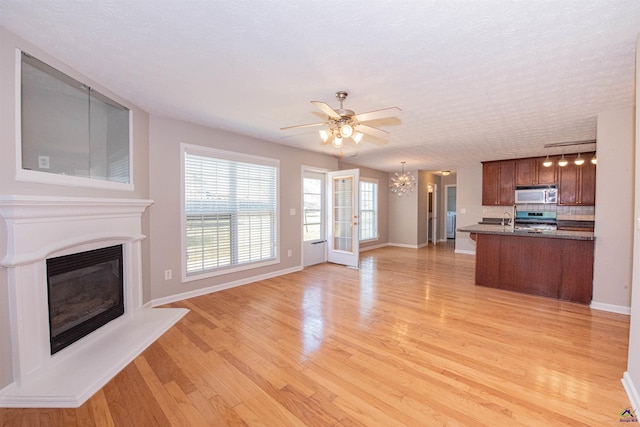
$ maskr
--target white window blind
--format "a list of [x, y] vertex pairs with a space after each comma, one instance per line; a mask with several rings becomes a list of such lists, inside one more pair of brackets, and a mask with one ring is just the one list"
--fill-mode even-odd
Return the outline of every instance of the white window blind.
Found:
[[377, 225], [377, 218], [378, 204], [377, 200], [378, 186], [377, 181], [368, 181], [360, 180], [360, 201], [359, 205], [360, 209], [360, 241], [369, 240], [378, 238]]
[[186, 274], [191, 275], [229, 269], [238, 266], [252, 266], [256, 263], [277, 259], [277, 216], [278, 160], [262, 158], [200, 147], [186, 146], [184, 153], [184, 203]]

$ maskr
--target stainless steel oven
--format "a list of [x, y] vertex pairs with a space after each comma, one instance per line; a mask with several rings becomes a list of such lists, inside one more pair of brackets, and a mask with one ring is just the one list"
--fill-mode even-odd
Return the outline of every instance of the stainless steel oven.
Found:
[[557, 212], [539, 211], [516, 211], [515, 228], [518, 229], [547, 230], [557, 230]]

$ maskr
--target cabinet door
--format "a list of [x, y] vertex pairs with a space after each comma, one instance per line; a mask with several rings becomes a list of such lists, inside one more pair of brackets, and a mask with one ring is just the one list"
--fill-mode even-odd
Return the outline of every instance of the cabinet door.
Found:
[[524, 186], [536, 184], [536, 163], [539, 159], [529, 158], [521, 159], [516, 161], [516, 180], [515, 184]]
[[499, 186], [498, 204], [506, 206], [515, 204], [515, 175], [516, 163], [514, 160], [500, 161]]
[[577, 205], [579, 201], [578, 195], [579, 189], [578, 183], [579, 179], [578, 173], [579, 173], [578, 167], [573, 162], [569, 162], [565, 167], [558, 167], [558, 205]]
[[557, 161], [559, 158], [550, 158], [552, 165], [546, 168], [542, 163], [546, 160], [546, 157], [537, 159], [537, 184], [546, 185], [557, 184], [556, 177]]
[[562, 299], [585, 304], [591, 303], [592, 296], [593, 280], [594, 241], [582, 240], [563, 240], [562, 263], [562, 284], [560, 290], [559, 298]]
[[580, 167], [581, 171], [580, 182], [580, 198], [579, 202], [581, 205], [594, 206], [595, 204], [596, 173], [596, 166], [591, 163], [587, 161]]
[[483, 164], [482, 189], [482, 204], [486, 206], [494, 205], [498, 204], [498, 182], [500, 169], [499, 162], [488, 162]]

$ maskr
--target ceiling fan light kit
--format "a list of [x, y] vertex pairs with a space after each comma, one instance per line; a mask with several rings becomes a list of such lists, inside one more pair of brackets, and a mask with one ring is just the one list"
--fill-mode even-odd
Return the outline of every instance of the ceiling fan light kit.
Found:
[[349, 94], [344, 91], [339, 91], [334, 93], [340, 104], [340, 109], [334, 109], [324, 102], [318, 101], [311, 101], [316, 107], [328, 116], [327, 121], [323, 122], [285, 127], [280, 130], [326, 125], [330, 126], [326, 129], [320, 130], [319, 132], [323, 145], [331, 143], [334, 148], [342, 148], [346, 139], [349, 138], [357, 144], [359, 144], [363, 138], [364, 134], [379, 138], [388, 138], [389, 132], [366, 125], [362, 122], [386, 118], [399, 115], [402, 111], [399, 107], [394, 107], [358, 114], [351, 110], [343, 109], [343, 104]]

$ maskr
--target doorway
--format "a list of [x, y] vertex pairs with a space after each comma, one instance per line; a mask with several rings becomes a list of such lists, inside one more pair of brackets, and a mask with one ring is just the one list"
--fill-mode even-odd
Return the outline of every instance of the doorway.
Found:
[[302, 262], [303, 268], [324, 262], [331, 262], [357, 268], [359, 264], [359, 169], [337, 171], [333, 172], [305, 167], [302, 167], [302, 238]]
[[445, 231], [447, 239], [455, 239], [456, 231], [456, 202], [457, 192], [456, 185], [445, 185], [445, 192], [446, 195], [445, 200], [445, 210], [447, 218], [446, 223], [446, 229]]
[[302, 220], [303, 231], [302, 235], [303, 239], [303, 266], [306, 267], [327, 261], [326, 218], [326, 173], [324, 172], [309, 170], [303, 170], [303, 183]]
[[438, 211], [437, 202], [438, 198], [437, 193], [437, 184], [429, 184], [427, 198], [428, 196], [428, 203], [427, 234], [427, 242], [436, 245], [438, 236]]

